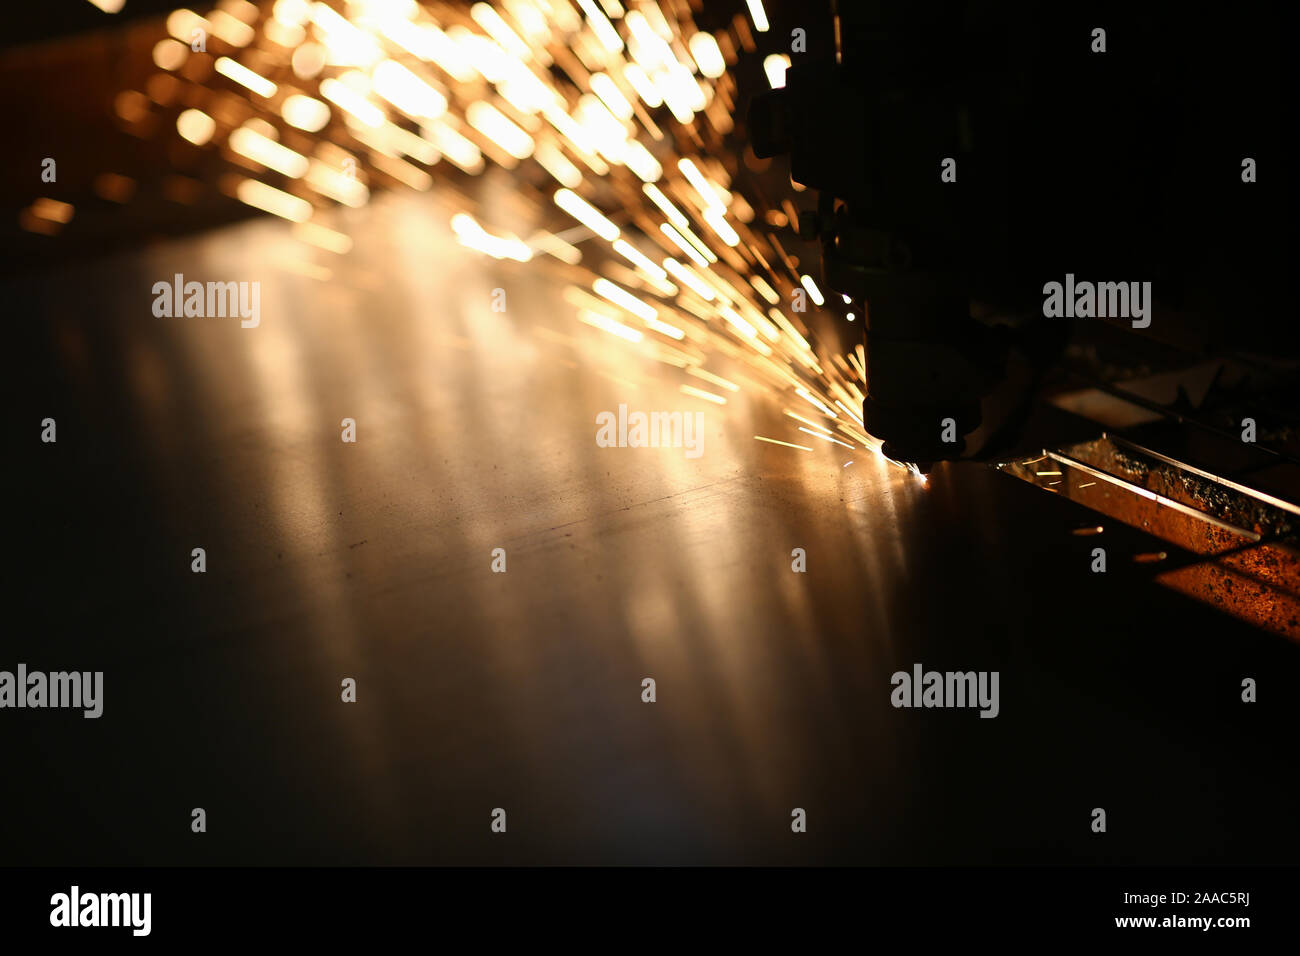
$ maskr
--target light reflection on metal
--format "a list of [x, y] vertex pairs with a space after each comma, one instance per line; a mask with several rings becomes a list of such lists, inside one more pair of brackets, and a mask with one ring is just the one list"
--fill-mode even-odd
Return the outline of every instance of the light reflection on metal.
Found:
[[[1158, 582], [1275, 633], [1300, 640], [1300, 563], [1297, 559], [1297, 506], [1119, 438], [1105, 436], [1058, 451], [1049, 451], [1038, 458], [1002, 464], [1003, 471], [1147, 533], [1178, 548], [1178, 552], [1146, 551], [1130, 556], [1133, 563], [1168, 566], [1155, 576]], [[1087, 534], [1104, 534], [1104, 526], [1088, 525]], [[1043, 461], [1053, 462], [1057, 468], [1041, 468]]]

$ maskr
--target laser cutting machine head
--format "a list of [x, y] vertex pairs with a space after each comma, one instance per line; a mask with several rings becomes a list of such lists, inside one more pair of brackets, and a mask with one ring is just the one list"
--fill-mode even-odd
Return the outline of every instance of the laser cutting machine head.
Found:
[[[818, 242], [824, 284], [861, 304], [866, 342], [864, 424], [890, 457], [928, 469], [934, 460], [993, 456], [1013, 435], [1047, 368], [1061, 355], [1072, 333], [1070, 320], [1045, 318], [1043, 283], [1070, 274], [1110, 282], [1150, 281], [1167, 305], [1158, 332], [1167, 332], [1190, 309], [1212, 312], [1240, 299], [1243, 273], [1265, 274], [1278, 255], [1257, 240], [1248, 255], [1240, 247], [1263, 210], [1242, 208], [1233, 156], [1249, 146], [1203, 140], [1209, 130], [1233, 131], [1250, 118], [1223, 101], [1189, 37], [1177, 35], [1159, 9], [1134, 11], [1116, 3], [1077, 12], [1049, 4], [830, 0], [831, 41], [820, 55], [794, 55], [783, 86], [752, 99], [748, 122], [753, 151], [761, 158], [788, 155], [791, 179], [817, 194], [816, 206], [799, 214], [799, 237]], [[1168, 188], [1171, 171], [1182, 182], [1199, 183], [1191, 203]], [[1008, 385], [1008, 357], [1032, 372]], [[1170, 143], [1196, 142], [1186, 155], [1171, 155]], [[1238, 49], [1232, 63], [1246, 68], [1250, 51]]]

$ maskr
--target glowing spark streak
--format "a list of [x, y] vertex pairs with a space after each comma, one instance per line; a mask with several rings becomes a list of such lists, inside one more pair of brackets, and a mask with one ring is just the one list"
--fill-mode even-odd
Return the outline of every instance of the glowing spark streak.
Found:
[[455, 42], [435, 26], [425, 23], [417, 24], [394, 17], [383, 21], [381, 29], [386, 37], [413, 55], [433, 63], [457, 81], [463, 83], [472, 81], [476, 75], [475, 70]]
[[489, 4], [481, 2], [473, 4], [470, 13], [472, 18], [502, 47], [520, 59], [525, 60], [532, 58], [532, 50], [528, 45]]
[[369, 131], [353, 129], [353, 136], [370, 146], [378, 152], [387, 155], [404, 154], [412, 157], [427, 165], [432, 165], [438, 162], [440, 154], [436, 146], [427, 140], [403, 128], [386, 122], [383, 127]]
[[346, 235], [327, 228], [315, 223], [308, 222], [297, 224], [294, 228], [293, 234], [296, 238], [331, 252], [342, 255], [347, 253], [352, 247], [352, 239]]
[[704, 220], [729, 247], [736, 247], [741, 239], [732, 226], [719, 214], [713, 208], [704, 212]]
[[780, 296], [763, 277], [756, 275], [750, 278], [750, 283], [770, 305], [774, 306], [780, 302]]
[[475, 101], [466, 110], [466, 118], [470, 125], [502, 148], [516, 159], [525, 159], [532, 155], [535, 148], [535, 143], [531, 136], [494, 107], [483, 101]]
[[538, 146], [535, 157], [540, 165], [558, 181], [564, 186], [572, 189], [582, 185], [582, 176], [580, 170], [567, 159], [559, 149], [550, 143], [543, 143]]
[[530, 244], [535, 249], [551, 255], [558, 259], [571, 265], [575, 265], [582, 261], [581, 251], [558, 236], [543, 232], [533, 237]]
[[592, 90], [600, 99], [613, 115], [624, 121], [630, 121], [634, 115], [633, 107], [627, 100], [612, 79], [606, 73], [597, 73], [592, 75], [590, 81]]
[[205, 35], [212, 31], [209, 22], [192, 11], [187, 9], [179, 9], [170, 14], [166, 21], [167, 32], [173, 37], [188, 45], [192, 43], [194, 38], [194, 31], [201, 31]]
[[246, 204], [294, 222], [306, 222], [312, 214], [312, 205], [305, 200], [287, 193], [255, 180], [244, 179], [236, 186], [236, 198]]
[[502, 237], [495, 236], [485, 230], [469, 214], [459, 213], [452, 218], [451, 225], [459, 240], [463, 245], [485, 253], [497, 259], [507, 258], [522, 262], [529, 261], [532, 257], [532, 250], [524, 243], [514, 236]]
[[595, 208], [569, 189], [561, 189], [554, 195], [554, 200], [557, 205], [599, 236], [609, 242], [619, 238], [620, 229]]
[[639, 64], [649, 69], [670, 67], [676, 61], [671, 48], [664, 37], [658, 35], [643, 13], [638, 10], [628, 14], [624, 21], [632, 34], [633, 43], [630, 47], [633, 57]]
[[318, 132], [328, 123], [330, 116], [330, 109], [325, 103], [302, 94], [295, 94], [286, 98], [281, 105], [281, 115], [290, 125], [308, 132]]
[[273, 16], [276, 21], [287, 26], [299, 26], [307, 21], [310, 14], [310, 3], [306, 0], [276, 0], [273, 11]]
[[384, 60], [373, 71], [374, 92], [408, 115], [418, 119], [432, 119], [441, 116], [448, 106], [445, 96], [407, 68], [391, 60]]
[[210, 141], [216, 127], [215, 120], [203, 112], [196, 109], [187, 109], [178, 115], [176, 123], [178, 132], [184, 139], [196, 145], [203, 145]]
[[336, 78], [327, 78], [320, 83], [320, 94], [367, 126], [380, 127], [385, 121], [383, 112], [363, 96]]
[[801, 426], [799, 430], [815, 437], [852, 449], [854, 446], [828, 435], [823, 435]]
[[691, 54], [703, 75], [712, 79], [720, 78], [726, 71], [725, 61], [716, 41], [710, 33], [704, 32], [699, 32], [690, 37], [689, 48]]
[[796, 394], [807, 401], [812, 404], [829, 417], [835, 419], [839, 419], [835, 412], [810, 393], [807, 389], [801, 387], [796, 389]]
[[634, 63], [626, 66], [623, 72], [624, 78], [648, 107], [655, 109], [663, 104], [663, 99], [643, 69]]
[[683, 384], [678, 387], [681, 392], [716, 404], [723, 405], [727, 402], [726, 398], [685, 384]]
[[805, 274], [800, 276], [800, 281], [810, 297], [818, 307], [824, 305], [824, 297], [812, 278]]
[[29, 207], [33, 215], [40, 219], [66, 225], [73, 217], [75, 209], [73, 205], [47, 197], [42, 197], [35, 200]]
[[306, 157], [246, 127], [241, 127], [231, 132], [228, 142], [231, 149], [242, 156], [291, 178], [300, 178], [308, 171], [309, 161]]
[[541, 10], [534, 6], [532, 0], [505, 0], [505, 5], [510, 14], [523, 30], [527, 38], [544, 40], [550, 36], [550, 29], [545, 16]]
[[679, 228], [679, 233], [702, 255], [707, 259], [708, 263], [716, 263], [718, 260], [716, 255], [688, 228]]
[[623, 157], [624, 164], [630, 169], [645, 183], [652, 183], [660, 179], [663, 173], [661, 166], [651, 153], [638, 141], [632, 140], [626, 144]]
[[681, 158], [678, 162], [678, 168], [702, 199], [707, 208], [717, 209], [720, 213], [725, 213], [726, 207], [714, 189], [695, 164], [689, 158]]
[[808, 352], [812, 351], [811, 347], [804, 337], [795, 329], [779, 310], [774, 308], [769, 310], [769, 315], [776, 323], [795, 343], [799, 348]]
[[651, 318], [645, 320], [648, 327], [651, 329], [676, 340], [682, 340], [685, 336], [685, 332], [679, 328], [663, 322], [656, 318]]
[[880, 443], [877, 442], [874, 449], [872, 443], [868, 440], [866, 435], [857, 431], [845, 423], [837, 422], [837, 426], [842, 433], [862, 445], [869, 450], [877, 450]]
[[589, 133], [564, 110], [552, 106], [543, 110], [543, 115], [559, 133], [571, 143], [576, 150], [595, 171], [603, 176], [609, 169], [594, 156], [597, 146]]
[[474, 143], [456, 131], [442, 123], [434, 123], [422, 128], [424, 135], [430, 138], [442, 154], [457, 167], [470, 174], [476, 174], [482, 171], [484, 167], [481, 151]]
[[619, 53], [623, 48], [623, 43], [607, 17], [599, 10], [591, 0], [576, 0], [582, 10], [591, 28], [604, 47], [611, 53]]
[[757, 435], [753, 437], [757, 440], [787, 447], [809, 451], [814, 449], [810, 447], [786, 442]]
[[854, 412], [837, 399], [834, 403], [838, 406], [847, 414], [861, 424], [864, 424], [861, 416]]
[[802, 422], [807, 425], [825, 432], [829, 435], [833, 433], [830, 430], [787, 409], [783, 412], [790, 417]]
[[256, 37], [256, 31], [251, 27], [224, 10], [219, 9], [210, 13], [210, 22], [213, 34], [229, 45], [242, 47], [247, 45]]
[[673, 259], [667, 258], [663, 260], [663, 265], [667, 272], [680, 282], [685, 285], [706, 301], [712, 301], [717, 297], [713, 289], [690, 270]]
[[708, 260], [699, 253], [691, 244], [687, 242], [677, 230], [667, 223], [662, 223], [660, 228], [663, 233], [698, 265], [704, 268], [708, 268], [709, 264]]
[[608, 317], [590, 310], [581, 310], [578, 316], [580, 321], [634, 343], [641, 342], [644, 337], [642, 332], [624, 325]]
[[747, 0], [748, 8], [755, 27], [758, 32], [768, 32], [770, 25], [763, 5], [762, 0]]
[[656, 279], [661, 281], [667, 278], [667, 272], [626, 241], [620, 238], [615, 240], [613, 244], [613, 250]]
[[702, 379], [732, 392], [738, 392], [741, 387], [737, 384], [732, 382], [696, 366], [689, 366], [685, 371], [689, 374]]
[[602, 277], [596, 279], [593, 285], [593, 290], [598, 294], [646, 321], [657, 318], [658, 313], [655, 309], [614, 283]]
[[265, 98], [269, 98], [275, 95], [277, 88], [276, 84], [229, 58], [224, 56], [217, 59], [213, 68], [220, 74], [240, 85]]
[[758, 330], [748, 322], [732, 307], [724, 304], [719, 307], [720, 314], [738, 331], [747, 338], [752, 339], [757, 338]]
[[355, 26], [325, 3], [316, 1], [311, 7], [310, 20], [323, 35], [323, 41], [329, 53], [329, 62], [333, 65], [360, 65], [367, 66], [382, 57], [382, 50], [369, 33]]
[[365, 204], [369, 196], [369, 192], [366, 186], [355, 179], [318, 161], [313, 160], [305, 180], [306, 184], [318, 192], [348, 206], [356, 208]]
[[783, 54], [773, 54], [766, 57], [762, 63], [770, 85], [772, 89], [780, 89], [786, 86], [786, 72], [790, 65], [790, 58]]
[[689, 228], [689, 222], [685, 216], [662, 192], [658, 187], [652, 184], [645, 184], [642, 191], [662, 210], [671, 223], [681, 228]]

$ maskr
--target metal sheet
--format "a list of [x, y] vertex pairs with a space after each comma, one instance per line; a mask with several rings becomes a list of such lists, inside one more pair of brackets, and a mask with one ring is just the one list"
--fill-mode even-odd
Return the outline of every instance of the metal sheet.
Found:
[[[9, 711], [0, 726], [8, 780], [0, 841], [10, 862], [412, 862], [644, 863], [1294, 860], [1300, 839], [1275, 828], [1292, 814], [1297, 649], [1151, 584], [1153, 570], [1125, 559], [1155, 546], [1141, 532], [1108, 523], [1101, 539], [1069, 534], [1097, 516], [983, 466], [941, 466], [926, 484], [866, 452], [810, 440], [743, 368], [714, 367], [743, 386], [722, 407], [682, 394], [683, 373], [575, 320], [556, 277], [537, 265], [500, 264], [463, 251], [445, 228], [449, 211], [425, 196], [387, 197], [355, 215], [353, 256], [306, 261], [281, 222], [253, 221], [197, 239], [4, 284], [10, 322], [5, 432], [11, 557], [4, 661], [105, 671], [105, 717]], [[154, 318], [150, 284], [179, 272], [198, 279], [240, 277], [262, 281], [262, 321], [255, 330], [230, 319]], [[890, 675], [914, 666], [1001, 672], [1000, 715], [892, 708]], [[703, 450], [597, 447], [596, 415], [619, 407], [704, 412]], [[1111, 551], [1111, 574], [1091, 574], [1088, 554], [1100, 539]], [[1113, 830], [1100, 840], [1087, 826], [1092, 807], [1108, 807]], [[1260, 678], [1260, 704], [1241, 704], [1244, 676]], [[207, 809], [209, 834], [189, 833], [190, 808]], [[58, 444], [41, 445], [37, 422], [57, 418]], [[489, 833], [489, 812], [508, 809], [509, 834]], [[358, 703], [340, 703], [342, 678], [358, 680]], [[206, 548], [207, 573], [190, 573], [191, 548]], [[794, 807], [808, 810], [808, 833], [790, 833]], [[755, 434], [809, 445], [811, 452], [756, 442]], [[491, 549], [506, 549], [508, 572], [491, 572]], [[340, 441], [341, 420], [356, 419], [357, 443]], [[657, 703], [641, 702], [644, 677], [657, 680]], [[807, 573], [791, 571], [793, 548], [806, 549]], [[506, 289], [508, 310], [491, 311], [493, 289]]]

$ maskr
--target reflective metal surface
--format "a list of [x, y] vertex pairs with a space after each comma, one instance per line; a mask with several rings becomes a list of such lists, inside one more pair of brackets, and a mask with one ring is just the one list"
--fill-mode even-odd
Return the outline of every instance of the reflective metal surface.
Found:
[[[689, 376], [576, 319], [557, 267], [491, 261], [458, 246], [446, 225], [453, 210], [426, 195], [385, 196], [352, 214], [353, 255], [307, 259], [282, 222], [257, 219], [189, 241], [5, 282], [8, 546], [6, 662], [105, 671], [105, 717], [9, 711], [0, 729], [7, 768], [0, 841], [8, 862], [732, 863], [1053, 861], [1166, 862], [1294, 860], [1300, 839], [1275, 827], [1292, 814], [1297, 648], [1161, 588], [1132, 556], [1168, 546], [1108, 519], [1101, 537], [1071, 535], [1098, 515], [980, 465], [942, 465], [926, 483], [868, 453], [802, 437], [779, 400], [741, 368], [715, 367], [742, 386], [722, 407], [681, 392]], [[1001, 671], [1001, 715], [891, 708], [891, 673], [924, 667]], [[237, 319], [153, 317], [151, 284], [174, 274], [261, 281], [261, 326], [242, 330]], [[703, 450], [597, 447], [596, 415], [628, 407], [704, 412]], [[1112, 556], [1106, 576], [1089, 572], [1089, 552], [1102, 540]], [[1260, 703], [1242, 706], [1240, 681], [1259, 678]], [[1089, 812], [1107, 807], [1110, 833], [1089, 833]], [[57, 445], [37, 441], [44, 416], [58, 420]], [[208, 834], [190, 833], [192, 807], [207, 809]], [[491, 834], [489, 813], [507, 809], [509, 833]], [[808, 811], [808, 833], [790, 833], [794, 807]], [[192, 548], [206, 549], [207, 573], [190, 573]], [[339, 701], [343, 678], [356, 678], [357, 703]], [[811, 451], [756, 442], [755, 434], [808, 445]], [[356, 444], [340, 441], [342, 419], [356, 419]], [[506, 549], [507, 573], [492, 573], [492, 549]], [[657, 681], [657, 702], [641, 702], [644, 677]], [[807, 573], [792, 572], [792, 549], [806, 550]], [[506, 290], [506, 312], [491, 311], [493, 289]]]

